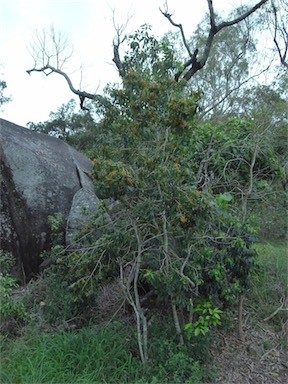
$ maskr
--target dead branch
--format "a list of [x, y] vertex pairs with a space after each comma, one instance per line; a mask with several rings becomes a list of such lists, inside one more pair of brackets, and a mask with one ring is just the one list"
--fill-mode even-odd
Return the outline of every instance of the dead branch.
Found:
[[116, 36], [113, 41], [113, 59], [112, 59], [116, 66], [119, 74], [121, 78], [123, 78], [125, 74], [123, 70], [123, 65], [120, 56], [120, 45], [127, 39], [127, 35], [124, 35], [124, 33], [132, 16], [128, 15], [126, 22], [123, 24], [116, 24], [115, 12], [113, 9], [112, 14], [113, 25], [116, 33]]
[[271, 319], [275, 316], [276, 316], [278, 312], [282, 310], [283, 311], [288, 311], [288, 295], [285, 299], [285, 296], [282, 296], [280, 300], [281, 305], [270, 315], [264, 319], [262, 320], [265, 322], [269, 321]]
[[80, 109], [85, 110], [89, 111], [89, 109], [84, 106], [85, 98], [90, 99], [98, 102], [102, 105], [106, 107], [110, 107], [110, 103], [102, 96], [98, 94], [92, 94], [85, 91], [81, 91], [73, 86], [72, 82], [67, 73], [48, 64], [40, 68], [33, 68], [29, 70], [25, 71], [30, 75], [33, 72], [41, 72], [45, 74], [47, 76], [51, 75], [52, 73], [56, 73], [64, 77], [68, 85], [70, 90], [76, 95], [79, 96], [80, 102]]
[[83, 110], [90, 111], [84, 104], [86, 99], [90, 99], [95, 101], [105, 107], [111, 106], [107, 99], [100, 95], [86, 92], [75, 88], [69, 76], [64, 70], [64, 65], [72, 57], [73, 50], [68, 51], [68, 42], [61, 33], [57, 34], [52, 26], [48, 32], [43, 30], [42, 34], [35, 32], [35, 39], [30, 52], [34, 60], [34, 67], [26, 71], [30, 75], [34, 72], [41, 72], [47, 76], [55, 73], [63, 77], [66, 81], [71, 91], [80, 98], [80, 108]]
[[[288, 69], [287, 53], [288, 51], [288, 33], [287, 29], [284, 24], [285, 23], [279, 23], [278, 16], [278, 12], [274, 2], [272, 2], [272, 10], [274, 21], [273, 19], [274, 25], [274, 33], [273, 40], [275, 44], [280, 60], [281, 64]], [[281, 49], [279, 41], [280, 38], [284, 44], [284, 48]]]
[[172, 19], [172, 15], [168, 13], [168, 8], [167, 1], [164, 6], [166, 10], [162, 11], [159, 7], [161, 13], [167, 18], [172, 25], [180, 29], [180, 31], [183, 43], [191, 59], [193, 57], [193, 53], [190, 50], [190, 48], [187, 42], [182, 25], [182, 24], [178, 23], [180, 24], [175, 23]]
[[186, 38], [182, 25], [173, 21], [172, 16], [168, 11], [167, 3], [165, 3], [164, 10], [160, 10], [164, 17], [166, 17], [171, 24], [175, 27], [179, 28], [182, 38], [183, 43], [187, 51], [189, 58], [183, 65], [183, 69], [179, 71], [175, 74], [175, 80], [177, 81], [182, 78], [188, 81], [194, 76], [196, 72], [197, 72], [204, 67], [208, 59], [213, 42], [216, 35], [218, 33], [224, 28], [237, 24], [247, 18], [268, 1], [269, 0], [262, 0], [255, 5], [246, 12], [232, 20], [223, 22], [217, 25], [216, 21], [216, 17], [214, 9], [212, 0], [207, 0], [208, 4], [209, 13], [210, 19], [210, 28], [205, 44], [203, 53], [201, 57], [198, 57], [199, 53], [199, 49], [197, 47], [192, 54]]

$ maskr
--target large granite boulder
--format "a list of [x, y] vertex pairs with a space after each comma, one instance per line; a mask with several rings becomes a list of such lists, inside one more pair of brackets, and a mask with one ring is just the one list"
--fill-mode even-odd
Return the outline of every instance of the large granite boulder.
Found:
[[40, 255], [42, 251], [47, 250], [51, 247], [51, 230], [48, 224], [48, 216], [54, 216], [60, 213], [63, 218], [63, 236], [66, 240], [68, 246], [73, 246], [76, 230], [88, 219], [87, 212], [91, 215], [95, 215], [99, 206], [99, 201], [94, 192], [93, 184], [89, 176], [92, 166], [91, 161], [60, 139], [32, 131], [2, 119], [0, 119], [0, 180], [1, 184], [0, 221], [1, 249], [12, 253], [16, 257], [18, 271], [22, 271], [23, 278], [29, 280], [32, 274], [37, 272], [42, 261]]

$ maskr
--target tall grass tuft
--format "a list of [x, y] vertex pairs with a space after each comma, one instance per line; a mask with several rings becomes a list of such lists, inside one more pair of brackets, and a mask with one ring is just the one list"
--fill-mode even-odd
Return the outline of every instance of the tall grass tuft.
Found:
[[130, 354], [126, 344], [125, 335], [120, 329], [89, 327], [76, 332], [59, 331], [55, 333], [45, 334], [37, 334], [28, 338], [23, 337], [13, 342], [6, 351], [2, 351], [0, 382], [4, 384], [25, 383], [58, 383], [72, 384], [77, 383], [109, 383], [137, 381], [140, 364], [139, 360]]

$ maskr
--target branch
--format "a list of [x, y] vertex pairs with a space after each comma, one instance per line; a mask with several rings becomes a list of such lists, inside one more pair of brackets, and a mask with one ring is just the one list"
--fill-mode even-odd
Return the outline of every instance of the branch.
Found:
[[113, 25], [116, 32], [116, 36], [114, 40], [113, 41], [113, 59], [112, 59], [116, 66], [118, 70], [120, 77], [123, 78], [125, 74], [123, 69], [123, 65], [121, 60], [120, 57], [119, 49], [121, 44], [126, 40], [127, 36], [122, 37], [123, 34], [128, 25], [129, 22], [132, 16], [128, 15], [127, 19], [125, 23], [120, 25], [116, 24], [115, 16], [115, 12], [113, 9], [113, 17], [112, 15]]
[[[239, 23], [240, 22], [244, 20], [252, 14], [258, 9], [266, 3], [269, 1], [267, 0], [262, 0], [249, 10], [240, 16], [231, 21], [223, 22], [217, 27], [218, 31], [217, 32], [224, 28], [224, 27], [228, 27]], [[210, 1], [212, 2], [212, 0], [207, 0]]]
[[35, 38], [33, 43], [31, 46], [31, 55], [34, 60], [34, 67], [26, 71], [30, 76], [32, 72], [41, 72], [48, 76], [55, 72], [63, 77], [64, 77], [70, 89], [75, 95], [79, 96], [80, 102], [80, 109], [88, 111], [90, 110], [84, 106], [85, 99], [90, 99], [96, 101], [104, 107], [109, 107], [110, 105], [109, 101], [101, 95], [88, 93], [75, 88], [70, 78], [64, 70], [63, 68], [65, 64], [71, 57], [73, 50], [69, 48], [67, 39], [60, 33], [56, 33], [53, 26], [51, 26], [49, 31], [43, 30], [41, 33], [37, 31], [35, 33]]
[[189, 260], [191, 255], [191, 251], [192, 247], [190, 246], [189, 246], [187, 251], [187, 255], [182, 265], [181, 264], [180, 272], [180, 276], [187, 281], [191, 288], [195, 288], [196, 284], [186, 275], [184, 273], [185, 268]]
[[282, 25], [282, 29], [280, 29], [284, 42], [285, 46], [284, 49], [284, 53], [282, 53], [280, 46], [277, 39], [277, 33], [279, 30], [277, 11], [275, 4], [272, 1], [272, 9], [274, 17], [274, 35], [273, 40], [275, 44], [280, 60], [281, 64], [287, 68], [288, 70], [288, 63], [286, 60], [288, 48], [288, 33], [284, 25]]
[[123, 77], [124, 75], [123, 66], [120, 56], [119, 50], [120, 44], [124, 42], [125, 38], [121, 41], [118, 35], [117, 38], [116, 43], [114, 39], [113, 44], [113, 59], [112, 59], [116, 66], [118, 70], [120, 77]]
[[184, 43], [185, 48], [186, 48], [189, 55], [192, 59], [193, 54], [191, 52], [188, 44], [185, 37], [184, 31], [182, 25], [183, 24], [178, 24], [173, 21], [171, 15], [172, 17], [172, 15], [168, 13], [168, 8], [167, 1], [164, 6], [165, 8], [165, 10], [163, 12], [160, 7], [159, 9], [160, 11], [163, 15], [163, 16], [167, 18], [172, 25], [180, 29], [181, 34], [183, 43]]
[[[199, 50], [196, 48], [190, 60], [189, 60], [185, 63], [184, 64], [184, 70], [190, 66], [191, 64], [191, 69], [194, 68], [192, 69], [196, 72], [203, 67], [200, 67], [200, 63], [197, 59], [197, 57]], [[175, 78], [176, 81], [178, 81], [183, 72], [183, 70], [176, 73]], [[192, 76], [189, 75], [192, 74], [188, 71], [184, 77], [184, 78], [188, 81]]]
[[199, 50], [196, 48], [193, 53], [190, 49], [186, 39], [182, 24], [178, 23], [180, 24], [175, 23], [172, 19], [172, 15], [168, 12], [168, 8], [167, 1], [164, 6], [164, 10], [161, 10], [161, 8], [159, 8], [164, 17], [166, 17], [172, 25], [180, 29], [180, 31], [183, 43], [187, 51], [190, 58], [189, 60], [184, 63], [184, 69], [180, 71], [175, 74], [175, 80], [178, 81], [181, 76], [186, 69], [190, 66], [195, 69], [197, 68], [197, 70], [201, 69], [199, 66], [200, 63], [198, 62], [197, 57]]
[[214, 39], [216, 35], [220, 31], [224, 28], [237, 24], [247, 18], [268, 1], [269, 0], [262, 0], [259, 2], [249, 10], [238, 17], [230, 21], [223, 22], [218, 25], [216, 24], [216, 20], [215, 13], [212, 0], [207, 0], [209, 12], [210, 20], [210, 29], [206, 41], [203, 54], [201, 58], [198, 58], [199, 49], [198, 51], [197, 47], [192, 55], [188, 44], [181, 24], [175, 23], [172, 19], [172, 15], [168, 11], [167, 3], [165, 3], [165, 11], [160, 10], [164, 17], [166, 17], [171, 24], [176, 27], [180, 29], [182, 40], [185, 46], [190, 58], [186, 63], [185, 61], [183, 70], [178, 72], [175, 76], [175, 80], [178, 81], [182, 76], [185, 80], [189, 81], [195, 74], [197, 72], [204, 67], [208, 59]]
[[93, 94], [83, 91], [77, 90], [73, 85], [71, 80], [67, 74], [63, 71], [54, 67], [49, 64], [48, 64], [40, 68], [33, 68], [29, 70], [26, 71], [30, 76], [32, 72], [42, 72], [47, 76], [48, 76], [52, 73], [56, 73], [64, 77], [71, 91], [75, 94], [79, 96], [80, 102], [80, 106], [82, 110], [89, 110], [84, 105], [85, 98], [93, 100], [98, 102], [105, 107], [109, 107], [110, 105], [109, 101], [102, 96], [98, 94]]
[[257, 142], [255, 146], [249, 169], [249, 184], [247, 190], [244, 194], [242, 204], [242, 223], [246, 225], [248, 200], [253, 190], [254, 178], [254, 169], [259, 150], [259, 147]]
[[285, 296], [284, 296], [282, 297], [281, 297], [280, 301], [281, 305], [270, 315], [264, 319], [263, 320], [264, 322], [268, 321], [274, 317], [280, 310], [286, 310], [287, 312], [288, 308], [288, 298], [287, 296], [285, 300]]
[[[142, 261], [143, 246], [143, 242], [140, 235], [136, 222], [132, 220], [132, 224], [135, 236], [137, 240], [137, 250], [135, 250], [135, 257], [133, 261], [133, 265], [130, 271], [125, 286], [123, 283], [123, 287], [128, 301], [131, 305], [135, 313], [137, 325], [137, 332], [138, 346], [141, 359], [143, 363], [146, 363], [148, 359], [148, 335], [147, 320], [140, 302], [139, 291], [138, 282], [139, 284], [140, 269]], [[134, 296], [131, 292], [131, 287], [133, 281], [133, 290]]]

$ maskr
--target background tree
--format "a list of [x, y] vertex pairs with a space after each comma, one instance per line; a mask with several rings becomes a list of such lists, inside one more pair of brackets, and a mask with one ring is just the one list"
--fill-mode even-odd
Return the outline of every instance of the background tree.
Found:
[[51, 112], [48, 121], [37, 123], [30, 122], [27, 124], [30, 129], [61, 138], [81, 151], [88, 151], [90, 145], [94, 145], [95, 135], [96, 135], [95, 131], [97, 124], [92, 116], [95, 106], [89, 104], [90, 113], [81, 110], [76, 112], [77, 102], [72, 98], [67, 104], [63, 104], [56, 112]]
[[[199, 90], [204, 97], [201, 100], [199, 117], [206, 120], [209, 119], [219, 120], [224, 117], [235, 116], [241, 102], [245, 89], [250, 88], [255, 81], [268, 70], [270, 63], [266, 63], [266, 66], [259, 62], [259, 57], [252, 24], [247, 19], [243, 24], [239, 24], [232, 26], [228, 29], [221, 30], [214, 40], [214, 43], [210, 51], [210, 55], [204, 68], [194, 76], [193, 81], [191, 85], [194, 90]], [[191, 38], [191, 42], [196, 46], [202, 47], [205, 42], [208, 16], [207, 14], [205, 23], [205, 19], [200, 23]]]

